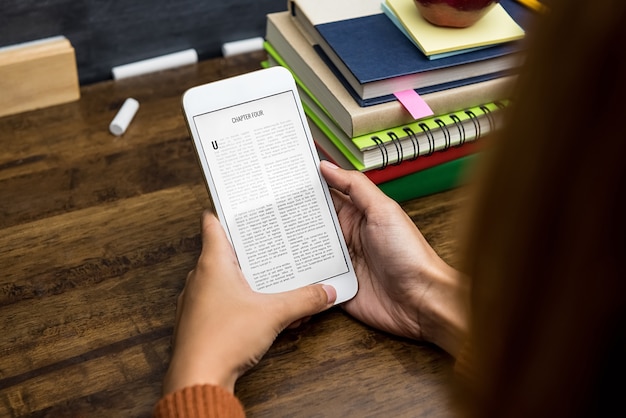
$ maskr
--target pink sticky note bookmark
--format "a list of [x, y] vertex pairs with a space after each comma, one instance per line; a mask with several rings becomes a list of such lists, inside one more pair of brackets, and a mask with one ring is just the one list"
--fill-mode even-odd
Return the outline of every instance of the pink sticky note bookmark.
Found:
[[434, 115], [434, 113], [425, 101], [419, 96], [415, 90], [410, 89], [408, 90], [402, 91], [394, 93], [395, 96], [400, 102], [409, 112], [413, 117], [415, 119], [419, 119], [425, 117]]

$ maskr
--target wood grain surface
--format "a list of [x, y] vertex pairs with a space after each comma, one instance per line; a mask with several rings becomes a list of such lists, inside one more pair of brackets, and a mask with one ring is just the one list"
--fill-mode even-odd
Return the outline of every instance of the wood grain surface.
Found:
[[[0, 119], [0, 416], [148, 417], [160, 396], [161, 380], [168, 364], [176, 298], [200, 251], [199, 220], [208, 199], [180, 108], [180, 98], [186, 88], [259, 68], [262, 52], [223, 59], [205, 60], [201, 64], [116, 82], [110, 81], [82, 87], [80, 101]], [[250, 417], [400, 417], [451, 416], [448, 382], [452, 372], [452, 359], [436, 347], [390, 336], [360, 324], [336, 307], [297, 329], [283, 333], [258, 366], [239, 380], [236, 390]], [[443, 258], [455, 265], [457, 213], [467, 200], [461, 189], [407, 202], [402, 205]], [[107, 126], [127, 96], [138, 99], [141, 108], [123, 137], [113, 137]]]

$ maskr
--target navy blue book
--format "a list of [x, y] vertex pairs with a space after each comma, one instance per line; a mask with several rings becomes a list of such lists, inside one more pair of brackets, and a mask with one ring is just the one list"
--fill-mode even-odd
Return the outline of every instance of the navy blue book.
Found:
[[[318, 45], [314, 45], [313, 47], [320, 57], [333, 73], [356, 102], [362, 107], [370, 106], [397, 100], [395, 96], [391, 94], [363, 99], [359, 95], [324, 52]], [[441, 84], [433, 85], [426, 87], [415, 89], [418, 94], [427, 94], [454, 88], [490, 80], [512, 74], [514, 70], [486, 74], [474, 77], [470, 77]]]
[[[422, 93], [444, 86], [459, 86], [466, 82], [513, 71], [523, 62], [523, 41], [515, 41], [435, 60], [429, 60], [395, 25], [379, 8], [359, 16], [359, 4], [363, 5], [363, 0], [346, 0], [349, 5], [354, 4], [356, 17], [345, 19], [346, 14], [337, 13], [337, 20], [332, 19], [333, 10], [326, 9], [324, 18], [317, 18], [322, 7], [319, 0], [291, 0], [291, 12], [294, 20], [334, 65], [343, 80], [362, 101], [384, 97], [403, 90], [414, 89]], [[533, 13], [513, 0], [501, 0], [501, 4], [516, 22], [526, 30]]]

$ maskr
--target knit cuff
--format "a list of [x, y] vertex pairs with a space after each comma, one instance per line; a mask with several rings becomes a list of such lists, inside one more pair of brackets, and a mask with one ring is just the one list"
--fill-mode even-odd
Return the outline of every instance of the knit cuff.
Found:
[[154, 414], [154, 418], [171, 418], [176, 417], [183, 418], [215, 418], [220, 417], [245, 418], [245, 413], [243, 407], [239, 400], [231, 393], [221, 387], [213, 385], [206, 384], [187, 387], [169, 394], [160, 399], [155, 407]]

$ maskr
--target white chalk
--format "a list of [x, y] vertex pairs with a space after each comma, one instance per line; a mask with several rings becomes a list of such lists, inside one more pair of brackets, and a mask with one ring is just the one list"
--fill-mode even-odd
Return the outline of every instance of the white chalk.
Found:
[[113, 78], [117, 80], [140, 75], [149, 73], [178, 67], [195, 63], [198, 61], [197, 53], [194, 48], [153, 58], [113, 67], [112, 72]]
[[119, 136], [123, 134], [134, 117], [137, 111], [139, 106], [139, 102], [132, 98], [127, 98], [110, 124], [109, 127], [110, 132], [114, 135]]
[[263, 46], [264, 39], [261, 37], [256, 37], [237, 41], [229, 42], [222, 44], [222, 53], [224, 57], [255, 51], [262, 50]]
[[23, 48], [49, 43], [58, 42], [56, 41], [67, 39], [65, 36], [60, 35], [31, 41], [27, 41], [22, 43], [5, 46], [0, 48], [0, 52], [4, 52], [12, 50], [15, 50]]

